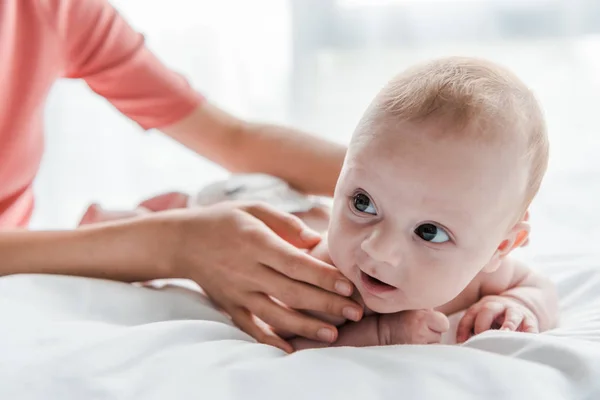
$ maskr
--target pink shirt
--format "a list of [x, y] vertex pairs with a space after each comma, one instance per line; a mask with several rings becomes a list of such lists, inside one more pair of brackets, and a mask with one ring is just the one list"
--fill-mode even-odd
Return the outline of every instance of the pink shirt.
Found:
[[0, 0], [0, 229], [26, 226], [32, 213], [33, 205], [32, 182], [38, 170], [43, 151], [43, 120], [44, 104], [49, 90], [56, 79], [63, 77], [84, 79], [92, 90], [106, 98], [120, 111], [137, 122], [144, 129], [166, 126], [183, 118], [199, 105], [201, 98], [182, 77], [167, 69], [145, 48], [143, 36], [133, 30], [105, 0]]

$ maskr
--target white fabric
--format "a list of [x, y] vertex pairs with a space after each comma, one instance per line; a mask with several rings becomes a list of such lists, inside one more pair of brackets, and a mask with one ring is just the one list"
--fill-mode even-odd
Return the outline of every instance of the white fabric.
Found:
[[188, 207], [201, 206], [206, 206], [230, 200], [235, 200], [242, 201], [246, 200], [263, 202], [271, 205], [279, 210], [291, 213], [307, 212], [319, 204], [316, 198], [304, 195], [291, 188], [288, 183], [278, 178], [269, 175], [252, 173], [254, 174], [233, 174], [225, 179], [214, 182], [202, 188], [198, 193], [191, 195], [188, 201]]
[[254, 343], [248, 336], [228, 324], [226, 319], [193, 292], [180, 289], [150, 289], [101, 280], [39, 275], [0, 278], [0, 399], [212, 399], [483, 399], [567, 399], [600, 398], [600, 269], [581, 260], [571, 258], [545, 266], [544, 270], [557, 282], [561, 297], [561, 319], [559, 328], [540, 335], [492, 332], [475, 337], [463, 346], [405, 346], [370, 348], [337, 348], [305, 351], [289, 356], [276, 349]]

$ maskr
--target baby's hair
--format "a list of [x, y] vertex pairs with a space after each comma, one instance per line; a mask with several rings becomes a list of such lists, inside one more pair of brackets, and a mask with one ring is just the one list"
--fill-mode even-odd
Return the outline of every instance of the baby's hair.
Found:
[[524, 137], [527, 148], [526, 155], [530, 170], [525, 201], [527, 207], [539, 189], [548, 164], [549, 146], [543, 114], [534, 94], [512, 72], [489, 61], [474, 58], [458, 57], [449, 57], [436, 60], [410, 68], [393, 79], [384, 87], [376, 97], [359, 125], [359, 131], [361, 125], [387, 121], [400, 121], [417, 122], [438, 118], [451, 125], [455, 129], [442, 132], [446, 135], [450, 131], [472, 135], [474, 131], [481, 140], [504, 138], [511, 140]]

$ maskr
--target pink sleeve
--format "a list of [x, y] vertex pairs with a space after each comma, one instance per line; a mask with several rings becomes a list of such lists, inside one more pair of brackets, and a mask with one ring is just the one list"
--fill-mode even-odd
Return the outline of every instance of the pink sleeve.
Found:
[[48, 17], [55, 28], [63, 47], [66, 62], [65, 69], [67, 77], [84, 79], [93, 91], [106, 98], [120, 111], [135, 121], [145, 129], [162, 127], [178, 121], [189, 114], [202, 101], [202, 97], [194, 91], [183, 77], [170, 70], [157, 59], [145, 46], [143, 36], [132, 29], [127, 23], [106, 0], [44, 0]]

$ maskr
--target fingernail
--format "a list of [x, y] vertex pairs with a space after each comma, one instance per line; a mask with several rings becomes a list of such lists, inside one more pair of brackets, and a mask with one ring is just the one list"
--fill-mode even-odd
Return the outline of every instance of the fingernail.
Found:
[[303, 240], [307, 241], [311, 241], [316, 240], [321, 238], [321, 235], [317, 232], [310, 229], [304, 229], [300, 234], [300, 238]]
[[350, 283], [346, 281], [342, 280], [338, 280], [335, 284], [335, 290], [340, 294], [346, 296], [348, 296], [352, 294], [352, 287]]
[[354, 321], [358, 321], [360, 317], [360, 312], [354, 308], [352, 307], [344, 307], [342, 311], [343, 316], [348, 319]]
[[322, 328], [317, 331], [317, 336], [321, 341], [328, 342], [333, 342], [334, 338], [334, 332], [331, 330], [327, 328]]

